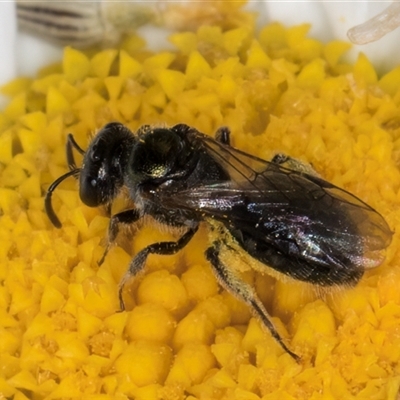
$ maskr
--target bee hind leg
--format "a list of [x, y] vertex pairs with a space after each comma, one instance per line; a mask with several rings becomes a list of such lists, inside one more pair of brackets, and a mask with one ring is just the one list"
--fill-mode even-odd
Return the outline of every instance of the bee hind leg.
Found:
[[247, 304], [253, 313], [269, 331], [273, 337], [290, 356], [298, 362], [300, 361], [300, 357], [291, 351], [286, 345], [268, 316], [268, 313], [264, 306], [251, 286], [242, 280], [240, 278], [233, 269], [228, 267], [222, 263], [219, 257], [219, 251], [220, 243], [216, 242], [213, 246], [207, 249], [205, 254], [212, 267], [214, 273], [222, 287], [237, 298]]

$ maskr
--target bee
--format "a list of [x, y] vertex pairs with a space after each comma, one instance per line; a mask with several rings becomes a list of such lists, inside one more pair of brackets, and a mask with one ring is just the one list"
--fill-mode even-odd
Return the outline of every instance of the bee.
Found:
[[[299, 357], [288, 348], [274, 326], [265, 307], [250, 284], [243, 281], [235, 265], [240, 262], [261, 273], [271, 270], [278, 274], [323, 287], [339, 285], [355, 285], [361, 278], [365, 270], [380, 265], [384, 258], [384, 251], [391, 242], [392, 233], [383, 217], [360, 199], [317, 176], [312, 168], [284, 155], [277, 155], [270, 162], [231, 147], [229, 128], [220, 128], [212, 138], [185, 124], [179, 124], [170, 128], [143, 126], [134, 134], [121, 123], [109, 123], [98, 132], [85, 152], [69, 134], [67, 144], [67, 160], [71, 170], [50, 184], [45, 199], [45, 209], [51, 222], [59, 229], [61, 224], [52, 207], [52, 193], [66, 177], [74, 176], [79, 179], [79, 197], [88, 207], [109, 206], [124, 187], [135, 206], [111, 216], [108, 231], [108, 242], [101, 262], [118, 235], [121, 225], [134, 224], [146, 215], [169, 227], [179, 227], [183, 233], [178, 240], [154, 243], [146, 247], [133, 257], [119, 285], [120, 308], [124, 311], [123, 289], [126, 282], [143, 271], [149, 254], [171, 255], [184, 248], [196, 233], [202, 221], [207, 224], [210, 244], [204, 253], [217, 279], [223, 288], [245, 303], [286, 352], [298, 362]], [[74, 149], [83, 155], [82, 166], [77, 168], [73, 154]]]
[[[106, 48], [117, 45], [125, 34], [132, 34], [143, 26], [148, 25], [169, 31], [196, 31], [200, 26], [217, 24], [223, 28], [230, 28], [237, 27], [238, 16], [233, 11], [220, 6], [217, 2], [200, 2], [196, 1], [172, 2], [157, 0], [147, 2], [139, 1], [110, 1], [94, 0], [85, 2], [71, 1], [16, 0], [16, 9], [18, 28], [32, 35], [54, 44], [84, 49], [100, 45]], [[160, 38], [151, 40], [156, 30], [152, 30], [152, 35], [148, 35], [149, 44], [160, 47]]]

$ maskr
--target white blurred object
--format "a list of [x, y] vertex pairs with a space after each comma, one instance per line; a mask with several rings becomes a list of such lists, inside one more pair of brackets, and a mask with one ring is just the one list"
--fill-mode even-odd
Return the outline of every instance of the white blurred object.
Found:
[[248, 6], [251, 9], [257, 11], [262, 16], [258, 26], [262, 26], [269, 22], [280, 22], [288, 26], [298, 25], [304, 23], [310, 23], [311, 25], [310, 35], [323, 41], [327, 41], [332, 39], [332, 33], [330, 27], [329, 18], [322, 1], [307, 1], [303, 0], [295, 1], [252, 1], [250, 0]]
[[16, 37], [15, 3], [11, 2], [0, 2], [0, 46], [1, 52], [0, 75], [0, 85], [14, 77], [16, 69], [15, 51], [16, 47], [15, 43]]
[[[64, 8], [79, 5], [81, 13], [86, 13], [84, 19], [77, 17], [74, 23], [83, 28], [70, 37], [75, 44], [79, 39], [81, 44], [93, 37], [100, 42], [118, 39], [120, 34], [133, 26], [149, 41], [149, 47], [156, 50], [168, 46], [167, 36], [171, 29], [178, 29], [180, 24], [194, 25], [216, 19], [219, 15], [213, 15], [212, 2], [208, 10], [198, 8], [199, 2], [188, 0], [174, 2], [166, 1], [155, 1], [139, 2], [127, 1], [123, 2], [115, 0], [102, 3], [98, 1], [89, 2], [57, 1], [47, 2]], [[344, 1], [339, 0], [301, 1], [254, 1], [250, 0], [246, 8], [259, 13], [258, 24], [259, 28], [269, 22], [279, 21], [288, 26], [307, 22], [311, 24], [310, 35], [325, 42], [334, 39], [348, 40], [347, 32], [350, 28], [363, 23], [384, 11], [389, 3], [382, 1]], [[3, 42], [0, 48], [2, 53], [0, 75], [0, 85], [15, 76], [24, 75], [34, 75], [39, 68], [51, 62], [61, 60], [62, 48], [43, 40], [19, 31], [15, 40], [16, 18], [15, 3], [0, 3], [0, 38]], [[349, 54], [349, 59], [355, 59], [360, 51], [364, 52], [372, 61], [379, 72], [383, 73], [400, 63], [400, 53], [397, 49], [400, 38], [400, 30], [395, 30], [376, 42], [361, 46], [355, 45]], [[24, 7], [19, 7], [20, 19], [25, 18], [25, 22], [31, 18], [31, 28], [36, 29], [31, 13], [39, 13], [36, 23], [42, 24], [43, 34], [48, 38], [57, 39], [57, 26], [63, 18], [74, 18], [72, 13], [44, 15], [40, 8], [28, 8], [35, 4], [47, 5], [45, 1], [38, 2], [18, 0], [18, 5], [26, 4], [23, 18], [20, 10]], [[107, 7], [107, 18], [104, 15], [103, 7]], [[159, 25], [165, 26], [169, 29], [162, 29]], [[134, 9], [136, 14], [131, 14]]]
[[[250, 6], [259, 6], [263, 8], [267, 18], [264, 22], [280, 21], [287, 26], [307, 22], [311, 24], [310, 35], [325, 42], [336, 39], [346, 41], [350, 41], [346, 34], [350, 29], [367, 21], [381, 13], [392, 3], [388, 1], [365, 0], [361, 1], [350, 1], [334, 0], [306, 1], [301, 0], [297, 1], [250, 1]], [[400, 64], [400, 52], [397, 45], [400, 41], [400, 29], [396, 29], [374, 42], [362, 45], [354, 45], [347, 55], [348, 61], [354, 61], [360, 52], [366, 54], [381, 75]], [[389, 10], [390, 14], [399, 9], [394, 6]], [[400, 2], [400, 0], [396, 0], [394, 4]]]
[[[14, 2], [0, 2], [0, 53], [1, 57], [0, 70], [0, 85], [4, 84], [15, 77], [17, 68], [15, 53], [16, 47], [16, 29], [15, 6]], [[0, 108], [6, 105], [9, 100], [0, 94]]]
[[369, 20], [348, 30], [348, 36], [351, 42], [362, 45], [376, 41], [396, 29], [400, 26], [400, 1], [394, 1], [380, 13]]
[[[390, 2], [384, 1], [363, 1], [357, 2], [353, 1], [345, 2], [324, 0], [325, 13], [329, 15], [329, 19], [332, 35], [331, 39], [340, 39], [348, 42], [347, 32], [352, 28], [365, 22], [379, 14], [387, 7]], [[398, 28], [377, 41], [362, 45], [354, 45], [349, 54], [349, 60], [354, 60], [361, 51], [367, 55], [380, 75], [381, 75], [400, 64], [400, 53], [398, 50], [400, 39], [400, 31]]]
[[47, 65], [62, 60], [63, 51], [62, 47], [56, 45], [34, 36], [28, 34], [24, 32], [18, 32], [16, 40], [16, 51], [15, 53], [16, 67], [14, 71], [14, 76], [34, 76], [39, 69]]

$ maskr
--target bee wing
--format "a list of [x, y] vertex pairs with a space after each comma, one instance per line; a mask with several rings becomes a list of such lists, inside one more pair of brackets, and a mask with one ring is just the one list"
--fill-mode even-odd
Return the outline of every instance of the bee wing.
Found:
[[378, 266], [384, 259], [383, 252], [390, 243], [392, 234], [386, 222], [380, 214], [355, 196], [331, 184], [316, 176], [288, 169], [274, 163], [268, 162], [220, 143], [208, 137], [204, 137], [203, 142], [207, 151], [228, 173], [231, 179], [224, 182], [213, 182], [192, 187], [188, 190], [174, 193], [173, 203], [179, 207], [200, 211], [206, 216], [221, 221], [249, 254], [279, 271], [299, 279], [324, 285], [348, 282], [352, 283], [360, 277], [365, 269]]

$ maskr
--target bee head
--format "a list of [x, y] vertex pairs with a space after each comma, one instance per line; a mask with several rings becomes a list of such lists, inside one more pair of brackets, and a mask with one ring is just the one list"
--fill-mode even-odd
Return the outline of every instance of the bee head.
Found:
[[[45, 208], [46, 212], [54, 226], [60, 228], [61, 224], [53, 209], [51, 201], [52, 194], [56, 187], [63, 181], [70, 176], [79, 177], [79, 194], [81, 199], [84, 204], [90, 207], [95, 207], [106, 204], [113, 200], [123, 185], [123, 172], [132, 146], [136, 140], [130, 130], [120, 123], [109, 123], [99, 131], [90, 144], [86, 151], [80, 150], [83, 154], [83, 160], [81, 168], [76, 168], [75, 165], [71, 166], [71, 170], [54, 181], [48, 189], [45, 199]], [[67, 155], [70, 150], [67, 145]], [[80, 149], [76, 144], [76, 148]]]
[[119, 123], [109, 123], [93, 139], [84, 155], [83, 161], [79, 177], [79, 194], [83, 203], [90, 207], [95, 207], [106, 204], [113, 200], [123, 185], [123, 173], [130, 150], [130, 148], [135, 139], [130, 131], [123, 125]]

